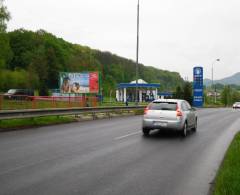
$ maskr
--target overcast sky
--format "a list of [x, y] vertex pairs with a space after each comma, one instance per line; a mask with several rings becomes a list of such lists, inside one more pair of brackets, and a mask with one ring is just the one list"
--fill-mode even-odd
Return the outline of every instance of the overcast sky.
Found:
[[[214, 78], [219, 79], [231, 75], [239, 71], [240, 61], [240, 0], [164, 0], [140, 0], [140, 46], [139, 61], [145, 65], [150, 65], [162, 69], [179, 72], [183, 78], [187, 77], [192, 81], [192, 67], [198, 65], [203, 66], [205, 70], [205, 77], [211, 78], [211, 67], [214, 60], [220, 57], [221, 61], [214, 64]], [[56, 35], [70, 42], [88, 46], [97, 49], [105, 51], [109, 51], [118, 55], [135, 60], [136, 58], [136, 24], [137, 0], [69, 0], [65, 1], [57, 0], [6, 0], [5, 3], [12, 15], [12, 19], [9, 23], [8, 30], [11, 31], [15, 29], [22, 28], [33, 30], [43, 29]]]

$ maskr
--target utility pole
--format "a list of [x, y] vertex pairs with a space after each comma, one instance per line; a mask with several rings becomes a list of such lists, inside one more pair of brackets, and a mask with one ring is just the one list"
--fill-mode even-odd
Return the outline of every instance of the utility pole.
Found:
[[139, 52], [139, 14], [140, 8], [139, 10], [140, 5], [139, 4], [139, 0], [138, 0], [137, 11], [137, 40], [136, 55], [136, 94], [135, 101], [137, 106], [138, 104], [138, 68]]
[[220, 61], [220, 59], [217, 59], [213, 61], [212, 66], [212, 91], [214, 91], [214, 101], [216, 105], [216, 98], [217, 100], [216, 93], [216, 86], [214, 85], [213, 74], [213, 67], [215, 62]]

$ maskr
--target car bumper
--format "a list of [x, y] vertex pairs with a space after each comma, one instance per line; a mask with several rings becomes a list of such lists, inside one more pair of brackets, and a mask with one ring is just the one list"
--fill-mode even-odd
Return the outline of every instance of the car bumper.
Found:
[[143, 120], [142, 124], [143, 128], [148, 129], [164, 129], [169, 130], [167, 129], [172, 130], [182, 130], [184, 125], [184, 121], [183, 123], [182, 120], [167, 121], [161, 120], [147, 119], [143, 119]]

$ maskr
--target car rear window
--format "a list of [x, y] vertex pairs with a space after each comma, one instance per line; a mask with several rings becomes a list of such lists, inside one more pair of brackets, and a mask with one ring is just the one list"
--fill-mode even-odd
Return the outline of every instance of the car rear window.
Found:
[[176, 111], [177, 107], [177, 103], [175, 102], [154, 102], [152, 103], [148, 106], [149, 111], [150, 110], [165, 110]]

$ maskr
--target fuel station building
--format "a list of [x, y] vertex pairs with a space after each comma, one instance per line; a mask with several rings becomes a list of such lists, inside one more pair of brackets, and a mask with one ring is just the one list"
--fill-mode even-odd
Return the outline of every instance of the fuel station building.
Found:
[[158, 98], [158, 90], [160, 86], [160, 84], [154, 83], [148, 83], [145, 81], [141, 79], [138, 79], [138, 84], [136, 84], [136, 80], [129, 83], [122, 83], [118, 84], [116, 92], [116, 100], [122, 102], [127, 102], [125, 101], [131, 102], [135, 102], [136, 100], [136, 87], [138, 87], [138, 91], [137, 98], [139, 102], [146, 102], [151, 101]]

